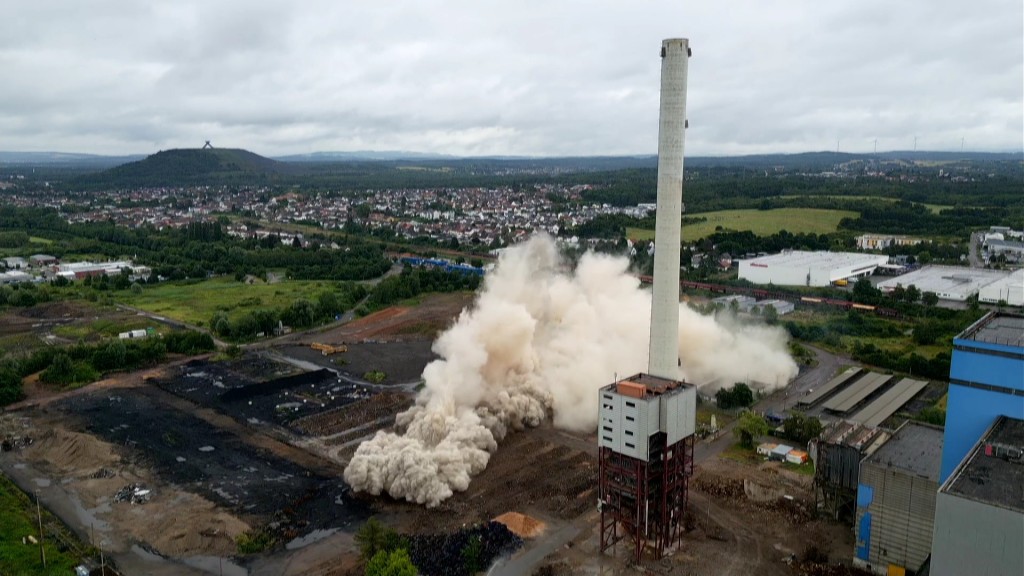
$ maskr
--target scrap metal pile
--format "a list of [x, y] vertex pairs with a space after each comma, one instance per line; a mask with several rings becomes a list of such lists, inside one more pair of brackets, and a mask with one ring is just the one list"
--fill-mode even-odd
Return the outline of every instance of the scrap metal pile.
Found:
[[150, 501], [151, 495], [151, 490], [147, 489], [143, 484], [131, 483], [119, 490], [114, 496], [114, 502], [128, 502], [132, 504], [144, 504]]

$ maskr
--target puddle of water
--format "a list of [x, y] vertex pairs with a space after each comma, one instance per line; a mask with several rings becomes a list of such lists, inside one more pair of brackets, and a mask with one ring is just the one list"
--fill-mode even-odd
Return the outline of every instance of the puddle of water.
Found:
[[16, 463], [18, 464], [14, 464], [14, 468], [20, 470], [24, 469], [26, 468], [26, 464], [22, 463]]
[[51, 486], [51, 480], [47, 478], [34, 478], [33, 480], [36, 486], [45, 488]]
[[287, 543], [285, 547], [288, 550], [294, 550], [304, 547], [328, 537], [339, 530], [335, 528], [330, 529], [315, 530], [304, 536], [296, 538]]
[[[74, 512], [82, 526], [90, 527], [93, 529], [104, 532], [108, 531], [110, 527], [108, 523], [97, 518], [95, 514], [102, 511], [103, 505], [92, 510], [86, 509], [77, 496], [72, 494], [68, 494], [68, 503], [73, 508]], [[105, 507], [110, 508], [108, 503]]]
[[187, 459], [183, 457], [179, 456], [175, 458], [177, 462], [180, 463], [186, 462]]
[[131, 552], [141, 558], [150, 562], [156, 562], [160, 563], [168, 561], [164, 557], [144, 549], [137, 545], [133, 544], [131, 547]]
[[201, 452], [211, 452], [215, 450], [216, 449], [212, 446], [206, 445], [208, 446], [203, 446], [198, 449]]
[[222, 574], [226, 576], [248, 576], [248, 570], [224, 558], [212, 556], [194, 556], [181, 559], [185, 564], [216, 575]]

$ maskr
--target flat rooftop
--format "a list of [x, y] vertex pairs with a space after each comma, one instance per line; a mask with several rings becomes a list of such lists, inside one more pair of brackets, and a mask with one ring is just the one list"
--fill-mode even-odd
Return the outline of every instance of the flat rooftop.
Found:
[[[1024, 512], [1024, 459], [1020, 455], [1024, 449], [1024, 420], [1000, 416], [949, 478], [939, 491], [1019, 512]], [[1016, 455], [1005, 456], [1005, 450], [1016, 451]]]
[[749, 262], [771, 266], [792, 267], [803, 269], [826, 267], [832, 268], [849, 267], [864, 265], [878, 265], [887, 261], [888, 256], [860, 253], [835, 252], [821, 251], [793, 251], [750, 259]]
[[640, 373], [629, 377], [621, 379], [601, 389], [622, 393], [620, 385], [624, 385], [628, 387], [642, 387], [642, 393], [644, 397], [652, 397], [660, 395], [673, 393], [678, 389], [692, 388], [693, 385], [682, 381], [678, 381], [659, 377], [644, 373]]
[[922, 292], [933, 292], [941, 298], [947, 299], [962, 300], [978, 292], [981, 288], [1008, 276], [1009, 272], [1003, 271], [950, 266], [938, 266], [934, 265], [924, 267], [900, 276], [885, 280], [877, 285], [879, 289], [888, 292], [899, 286], [906, 287], [914, 285]]
[[968, 328], [957, 337], [958, 339], [1020, 347], [1024, 347], [1024, 316], [1015, 314], [992, 312]]
[[1000, 300], [1004, 300], [1012, 304], [1014, 299], [1013, 296], [1015, 294], [1019, 297], [1024, 295], [1024, 268], [1013, 272], [1005, 278], [1001, 279], [989, 284], [982, 289], [979, 294], [981, 301], [994, 303]]
[[923, 478], [938, 482], [940, 475], [941, 458], [943, 443], [943, 428], [912, 421], [908, 421], [898, 429], [889, 440], [875, 452], [866, 458], [864, 462], [892, 470], [899, 470]]

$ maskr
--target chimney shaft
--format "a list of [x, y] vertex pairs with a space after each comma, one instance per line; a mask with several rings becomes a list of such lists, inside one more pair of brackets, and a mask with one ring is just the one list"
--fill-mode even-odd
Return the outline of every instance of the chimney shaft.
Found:
[[657, 193], [656, 246], [654, 258], [654, 272], [649, 365], [648, 372], [652, 375], [673, 380], [679, 380], [679, 286], [684, 141], [686, 118], [686, 97], [689, 48], [687, 38], [663, 40], [661, 82]]

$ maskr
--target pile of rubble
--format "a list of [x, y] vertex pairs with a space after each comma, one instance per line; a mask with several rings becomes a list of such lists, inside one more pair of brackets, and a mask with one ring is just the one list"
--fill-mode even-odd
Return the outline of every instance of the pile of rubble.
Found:
[[114, 496], [114, 502], [128, 502], [132, 504], [144, 504], [150, 501], [151, 495], [151, 490], [147, 489], [143, 484], [131, 483], [117, 491]]
[[7, 452], [21, 449], [32, 445], [34, 441], [32, 437], [5, 437], [0, 443], [0, 451]]
[[710, 496], [721, 498], [741, 498], [745, 497], [744, 485], [743, 480], [718, 477], [709, 477], [705, 475], [698, 475], [691, 481], [694, 488]]
[[488, 567], [499, 557], [512, 553], [523, 545], [523, 540], [512, 532], [502, 523], [492, 521], [450, 534], [436, 534], [411, 537], [409, 549], [410, 557], [420, 573], [426, 576], [469, 576], [473, 573], [467, 569], [468, 551], [471, 541], [478, 539], [479, 545], [475, 559], [478, 563], [478, 567]]
[[795, 572], [801, 576], [871, 576], [871, 573], [857, 568], [849, 566], [810, 562], [794, 563]]

